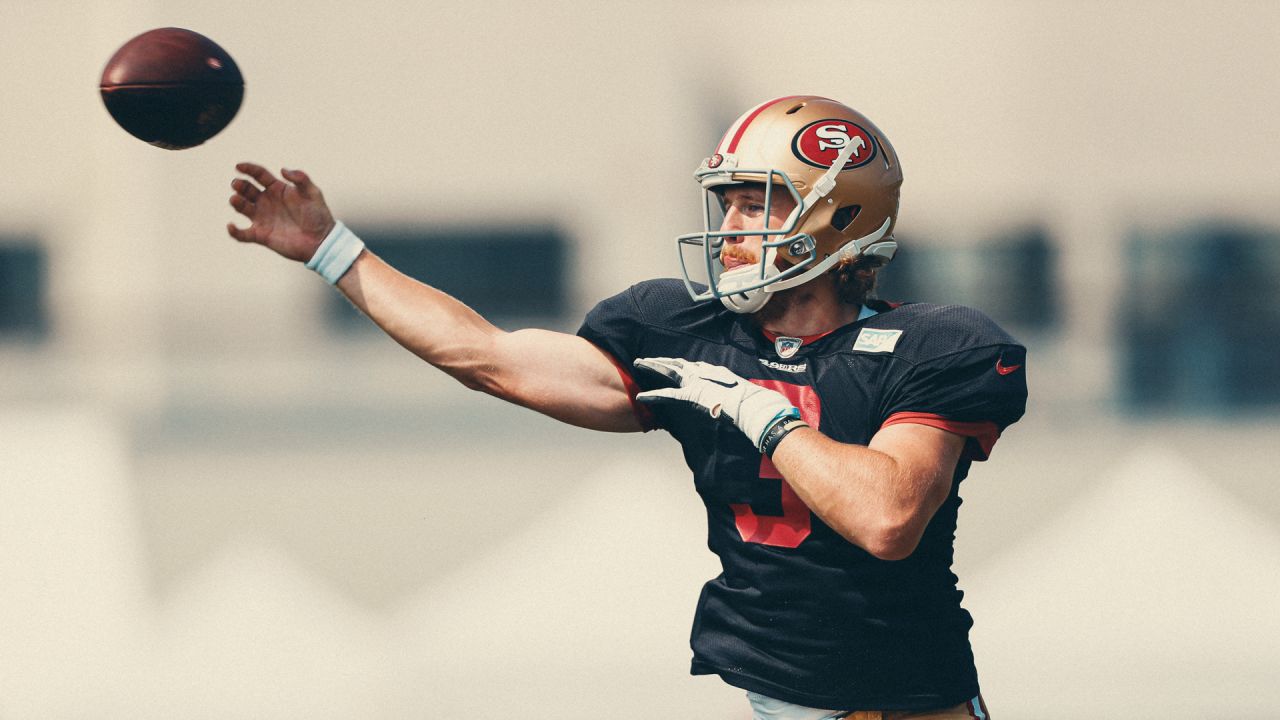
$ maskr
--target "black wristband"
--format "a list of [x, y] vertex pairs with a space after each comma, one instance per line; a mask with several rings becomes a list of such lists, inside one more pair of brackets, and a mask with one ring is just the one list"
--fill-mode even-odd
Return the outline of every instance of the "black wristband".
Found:
[[810, 426], [800, 418], [786, 417], [769, 427], [761, 441], [760, 449], [763, 455], [771, 458], [776, 448], [783, 438], [792, 431]]

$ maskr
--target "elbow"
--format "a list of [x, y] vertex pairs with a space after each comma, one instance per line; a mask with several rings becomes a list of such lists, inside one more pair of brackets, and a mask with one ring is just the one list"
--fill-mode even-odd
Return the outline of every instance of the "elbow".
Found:
[[871, 526], [865, 524], [859, 528], [834, 523], [832, 527], [849, 542], [859, 547], [879, 560], [896, 561], [909, 557], [918, 547], [922, 534], [906, 522], [895, 522], [887, 519]]
[[887, 561], [898, 561], [910, 557], [918, 548], [925, 532], [937, 509], [945, 500], [950, 488], [950, 482], [930, 481], [928, 490], [887, 504], [877, 514], [878, 520], [871, 524], [868, 544], [863, 547], [876, 558]]
[[907, 558], [914, 552], [919, 543], [895, 542], [891, 543], [877, 544], [874, 549], [868, 551], [879, 560], [888, 561], [899, 561]]
[[873, 531], [863, 546], [865, 550], [878, 559], [888, 561], [904, 560], [916, 551], [922, 536], [922, 528], [909, 521], [886, 521]]

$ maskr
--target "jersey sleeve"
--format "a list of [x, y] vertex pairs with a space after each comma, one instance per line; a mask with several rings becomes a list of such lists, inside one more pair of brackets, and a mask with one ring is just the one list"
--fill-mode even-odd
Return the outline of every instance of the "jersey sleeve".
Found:
[[635, 289], [632, 288], [599, 302], [587, 315], [577, 334], [603, 350], [615, 366], [631, 400], [633, 411], [642, 427], [647, 431], [656, 427], [654, 418], [649, 408], [635, 400], [640, 389], [632, 374], [633, 362], [637, 357], [645, 326], [640, 317], [640, 312], [635, 297]]
[[1015, 344], [1000, 344], [951, 354], [916, 365], [892, 391], [885, 405], [881, 427], [902, 423], [921, 424], [946, 430], [968, 438], [965, 454], [972, 460], [986, 460], [1001, 433], [1023, 415], [1027, 397], [1025, 348]]

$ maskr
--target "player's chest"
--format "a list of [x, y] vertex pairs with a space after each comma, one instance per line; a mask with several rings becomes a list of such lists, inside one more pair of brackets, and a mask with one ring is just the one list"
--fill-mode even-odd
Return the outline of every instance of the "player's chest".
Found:
[[[774, 354], [733, 346], [696, 344], [684, 349], [680, 357], [723, 366], [753, 383], [780, 393], [799, 409], [803, 420], [829, 437], [842, 442], [866, 444], [883, 421], [884, 398], [888, 388], [893, 383], [891, 368], [880, 358], [846, 354], [801, 354], [784, 359]], [[737, 455], [738, 443], [726, 442], [724, 428], [695, 413], [670, 419], [680, 427], [669, 427], [682, 440], [700, 436], [697, 445], [722, 455], [727, 451]]]

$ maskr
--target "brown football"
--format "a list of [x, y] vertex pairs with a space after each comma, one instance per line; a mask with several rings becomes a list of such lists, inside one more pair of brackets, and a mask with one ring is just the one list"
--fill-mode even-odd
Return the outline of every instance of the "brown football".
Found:
[[243, 100], [244, 84], [240, 70], [229, 54], [209, 38], [189, 30], [171, 27], [151, 30], [129, 40], [107, 62], [100, 80], [100, 92], [109, 113], [121, 127], [136, 137], [158, 147], [174, 150], [196, 146], [211, 138], [227, 126], [235, 116]]

